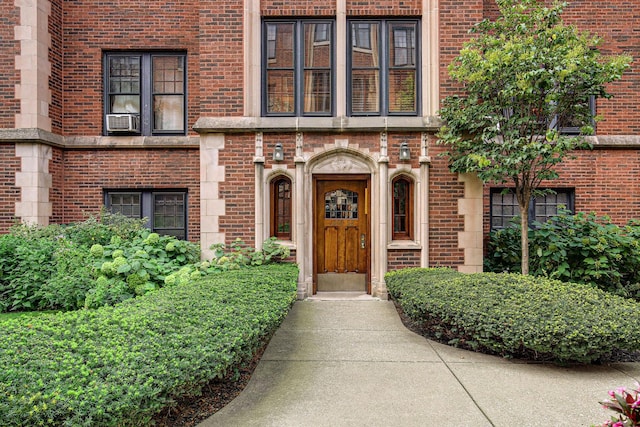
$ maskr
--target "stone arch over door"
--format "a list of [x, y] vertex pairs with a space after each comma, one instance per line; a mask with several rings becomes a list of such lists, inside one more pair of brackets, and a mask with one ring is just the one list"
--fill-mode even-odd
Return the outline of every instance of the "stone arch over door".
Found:
[[303, 182], [304, 191], [298, 201], [305, 220], [299, 235], [298, 248], [302, 247], [305, 255], [299, 262], [304, 273], [305, 285], [305, 292], [307, 296], [313, 294], [314, 262], [314, 190], [317, 179], [326, 180], [345, 178], [346, 180], [355, 179], [367, 179], [367, 200], [369, 212], [367, 242], [369, 253], [369, 291], [374, 296], [379, 296], [379, 288], [378, 284], [382, 278], [377, 273], [381, 260], [376, 248], [380, 247], [382, 239], [377, 232], [378, 228], [372, 225], [379, 223], [379, 211], [376, 207], [379, 194], [379, 188], [377, 183], [378, 167], [377, 155], [372, 155], [366, 150], [362, 150], [355, 146], [349, 146], [347, 141], [336, 141], [336, 146], [312, 153], [305, 157], [305, 162], [298, 164]]

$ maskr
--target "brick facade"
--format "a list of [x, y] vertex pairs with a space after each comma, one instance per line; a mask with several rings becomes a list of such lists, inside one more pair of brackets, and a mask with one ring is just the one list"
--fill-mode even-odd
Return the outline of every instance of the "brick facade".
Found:
[[189, 240], [199, 241], [199, 170], [197, 150], [158, 149], [154, 150], [127, 149], [123, 150], [87, 150], [66, 150], [61, 157], [54, 155], [53, 164], [60, 162], [62, 166], [57, 168], [54, 180], [53, 199], [59, 198], [64, 203], [54, 203], [53, 217], [63, 223], [82, 221], [90, 214], [95, 214], [104, 202], [104, 190], [186, 189], [188, 197], [188, 226], [187, 231]]
[[0, 3], [0, 64], [4, 64], [0, 67], [0, 107], [0, 129], [5, 128], [11, 128], [15, 127], [15, 115], [19, 110], [19, 101], [15, 96], [15, 85], [19, 83], [20, 79], [19, 73], [13, 65], [15, 62], [15, 57], [20, 53], [20, 42], [15, 40], [14, 29], [20, 23], [19, 9], [14, 6], [13, 2], [9, 1]]
[[[39, 198], [51, 205], [50, 223], [65, 223], [82, 220], [102, 207], [105, 189], [183, 189], [188, 191], [188, 239], [202, 242], [204, 250], [213, 242], [230, 242], [238, 238], [256, 247], [269, 236], [269, 179], [282, 173], [291, 179], [295, 198], [292, 252], [301, 266], [300, 295], [307, 293], [313, 276], [313, 236], [312, 187], [314, 174], [363, 174], [370, 177], [371, 253], [370, 275], [373, 288], [384, 294], [383, 272], [409, 266], [463, 266], [474, 249], [460, 242], [469, 230], [468, 209], [474, 202], [467, 193], [470, 187], [449, 171], [435, 136], [440, 124], [436, 115], [438, 99], [461, 91], [448, 77], [447, 67], [469, 36], [468, 29], [485, 17], [497, 16], [494, 0], [410, 0], [406, 1], [352, 0], [260, 0], [186, 0], [178, 3], [152, 0], [129, 2], [34, 0], [47, 15], [50, 40], [37, 40], [49, 46], [45, 65], [40, 61], [37, 76], [48, 75], [48, 93], [38, 93], [22, 105], [15, 88], [26, 81], [15, 65], [22, 43], [14, 35], [21, 24], [21, 3], [10, 1], [0, 5], [0, 158], [4, 169], [0, 183], [0, 231], [5, 232], [13, 221], [22, 190], [14, 180], [24, 166], [15, 154], [15, 144], [38, 142], [51, 148]], [[577, 158], [561, 164], [561, 178], [549, 186], [575, 188], [575, 209], [609, 215], [619, 224], [640, 216], [640, 109], [640, 69], [636, 62], [622, 80], [611, 85], [612, 100], [598, 100], [597, 110], [605, 119], [598, 124], [594, 150], [577, 153]], [[418, 18], [420, 31], [421, 117], [347, 117], [347, 19], [357, 19]], [[327, 18], [334, 21], [334, 117], [260, 117], [262, 19]], [[165, 51], [186, 53], [186, 134], [176, 136], [104, 136], [104, 53]], [[564, 19], [603, 37], [603, 54], [627, 53], [640, 58], [639, 4], [625, 0], [601, 2], [583, 0], [570, 3]], [[390, 183], [400, 173], [415, 181], [415, 234], [413, 242], [391, 242]], [[40, 115], [47, 113], [51, 128], [16, 128], [16, 114]], [[479, 204], [485, 236], [489, 230], [489, 185]], [[401, 143], [408, 143], [412, 159], [400, 162], [397, 154]], [[274, 161], [271, 153], [278, 142], [284, 149], [284, 161]]]
[[3, 165], [0, 173], [0, 230], [5, 231], [10, 227], [15, 224], [16, 219], [15, 212], [15, 203], [20, 201], [21, 190], [15, 186], [15, 175], [20, 169], [20, 159], [15, 156], [15, 148], [14, 144], [0, 143], [0, 163]]
[[[151, 0], [131, 2], [109, 2], [90, 0], [77, 2], [64, 2], [64, 17], [63, 40], [64, 59], [62, 75], [63, 87], [64, 135], [72, 136], [89, 135], [101, 135], [103, 127], [103, 52], [108, 51], [147, 51], [154, 50], [187, 52], [188, 91], [188, 113], [187, 128], [190, 129], [200, 113], [200, 95], [215, 96], [210, 87], [201, 87], [199, 77], [201, 64], [206, 65], [199, 57], [200, 46], [216, 45], [220, 49], [229, 50], [227, 46], [216, 41], [204, 44], [199, 42], [201, 17], [199, 13], [201, 2], [193, 0], [180, 2], [180, 8], [168, 7], [168, 2]], [[217, 13], [220, 9], [219, 2], [211, 2], [217, 5], [209, 9]]]

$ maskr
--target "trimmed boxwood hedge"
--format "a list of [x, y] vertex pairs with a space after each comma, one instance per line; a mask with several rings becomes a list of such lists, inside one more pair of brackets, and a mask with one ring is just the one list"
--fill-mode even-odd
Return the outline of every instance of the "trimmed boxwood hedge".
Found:
[[606, 357], [615, 350], [640, 351], [640, 329], [636, 326], [640, 315], [640, 304], [632, 300], [613, 295], [590, 286], [515, 274], [500, 274], [492, 273], [464, 274], [448, 269], [407, 269], [388, 273], [385, 277], [389, 293], [411, 320], [428, 329], [438, 338], [451, 344], [507, 357], [515, 357], [564, 363], [571, 362], [590, 363]]
[[152, 416], [171, 403], [174, 397], [198, 393], [202, 385], [217, 377], [222, 377], [253, 356], [255, 352], [280, 324], [296, 297], [297, 266], [293, 264], [274, 264], [265, 266], [214, 274], [189, 284], [161, 290], [120, 304], [114, 307], [12, 319], [0, 322], [0, 417], [3, 425], [104, 426], [139, 426], [149, 424]]

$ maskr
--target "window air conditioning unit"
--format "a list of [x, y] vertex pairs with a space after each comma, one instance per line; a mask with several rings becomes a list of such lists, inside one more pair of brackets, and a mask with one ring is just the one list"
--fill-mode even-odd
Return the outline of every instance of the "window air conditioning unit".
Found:
[[140, 128], [140, 119], [139, 115], [133, 114], [106, 114], [106, 127], [108, 132], [139, 132]]

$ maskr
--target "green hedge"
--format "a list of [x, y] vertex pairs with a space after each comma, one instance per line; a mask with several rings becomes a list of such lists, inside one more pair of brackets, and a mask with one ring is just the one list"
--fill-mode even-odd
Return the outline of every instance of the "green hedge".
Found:
[[412, 320], [428, 327], [438, 338], [451, 344], [508, 357], [519, 357], [537, 360], [590, 363], [606, 357], [615, 350], [640, 351], [640, 330], [637, 326], [637, 320], [640, 316], [640, 304], [632, 300], [613, 295], [590, 286], [514, 274], [464, 274], [445, 269], [409, 269], [388, 273], [385, 278], [390, 294]]
[[0, 322], [0, 417], [3, 425], [103, 426], [148, 425], [152, 416], [171, 403], [174, 397], [199, 392], [202, 385], [217, 377], [222, 377], [243, 362], [251, 358], [257, 349], [279, 326], [296, 297], [297, 267], [293, 264], [277, 264], [210, 275], [193, 283], [160, 290], [142, 297], [126, 301], [114, 307], [45, 315], [35, 318], [18, 318]]
[[[528, 230], [530, 250], [529, 271], [532, 275], [556, 279], [567, 282], [574, 282], [591, 284], [611, 293], [640, 301], [640, 221], [633, 220], [623, 227], [614, 224], [609, 217], [582, 213], [572, 214], [565, 210], [559, 210], [558, 214], [543, 223], [534, 222], [533, 227]], [[489, 256], [485, 258], [485, 271], [519, 273], [521, 269], [521, 235], [519, 222], [514, 222], [512, 227], [490, 232], [488, 247]]]

